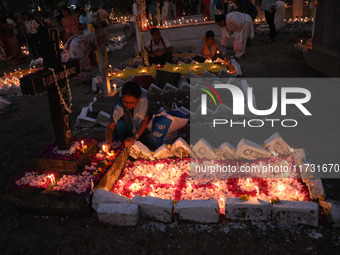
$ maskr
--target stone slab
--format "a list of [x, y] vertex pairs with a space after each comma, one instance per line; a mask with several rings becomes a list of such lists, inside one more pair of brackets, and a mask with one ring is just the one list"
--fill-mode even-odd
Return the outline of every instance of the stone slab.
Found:
[[272, 208], [268, 200], [262, 200], [255, 198], [250, 198], [248, 201], [242, 200], [239, 198], [231, 197], [227, 197], [225, 201], [225, 205], [226, 217], [227, 219], [236, 220], [250, 220], [254, 221], [259, 220], [269, 220], [272, 212]]
[[97, 211], [100, 205], [104, 203], [129, 203], [130, 201], [130, 199], [112, 192], [106, 190], [101, 188], [100, 188], [96, 190], [92, 198], [92, 208], [96, 211]]
[[318, 222], [319, 206], [317, 203], [304, 201], [289, 201], [283, 200], [278, 203], [273, 205], [273, 211], [272, 218], [283, 224], [287, 225], [306, 224], [304, 225], [318, 226]]
[[190, 147], [187, 143], [183, 138], [178, 138], [173, 144], [171, 148], [171, 152], [177, 157], [179, 158], [188, 157], [190, 156]]
[[137, 141], [130, 147], [129, 151], [129, 155], [136, 159], [142, 158], [145, 159], [152, 160], [153, 158], [152, 154], [151, 156], [151, 150], [150, 152], [149, 148], [139, 141]]
[[97, 214], [98, 218], [101, 222], [116, 226], [134, 226], [138, 224], [139, 218], [139, 209], [137, 204], [121, 203], [105, 203], [100, 205], [97, 211]]
[[153, 156], [157, 159], [169, 158], [174, 156], [174, 155], [169, 149], [166, 144], [163, 144], [163, 145], [156, 149], [156, 151], [155, 151]]
[[201, 138], [193, 147], [192, 149], [195, 154], [198, 158], [205, 159], [214, 159], [215, 157], [215, 153], [213, 147], [203, 138]]
[[163, 199], [155, 197], [150, 196], [142, 197], [137, 195], [135, 196], [134, 196], [131, 202], [134, 204], [138, 204], [140, 209], [141, 216], [147, 218], [152, 219], [166, 223], [171, 222], [172, 222], [173, 218], [173, 211], [174, 207], [173, 202], [171, 199]]
[[175, 206], [175, 214], [177, 218], [181, 221], [190, 221], [202, 223], [219, 223], [219, 208], [218, 203], [216, 199], [210, 199], [208, 200], [180, 200]]
[[236, 159], [236, 155], [235, 153], [236, 149], [230, 143], [226, 142], [224, 142], [224, 143], [220, 145], [215, 154], [215, 159], [218, 160], [232, 160]]
[[110, 114], [107, 113], [103, 111], [100, 111], [97, 117], [97, 123], [105, 127], [107, 127], [110, 122], [111, 117]]
[[286, 143], [280, 135], [280, 134], [276, 132], [275, 134], [274, 134], [264, 141], [265, 146], [266, 146], [269, 151], [273, 151], [279, 155], [284, 156], [291, 154], [290, 146]]
[[271, 154], [268, 150], [264, 149], [261, 145], [249, 140], [245, 139], [241, 139], [241, 140], [237, 146], [236, 155], [239, 158], [247, 160], [256, 160], [262, 158], [269, 158]]

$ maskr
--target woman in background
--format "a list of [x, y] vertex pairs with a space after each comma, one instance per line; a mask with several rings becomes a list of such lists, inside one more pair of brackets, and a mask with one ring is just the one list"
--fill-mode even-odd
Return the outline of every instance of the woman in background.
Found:
[[62, 23], [65, 30], [64, 40], [67, 41], [71, 36], [79, 34], [79, 27], [78, 18], [75, 16], [71, 15], [71, 10], [66, 7], [65, 6], [62, 10], [62, 13], [64, 17], [62, 20]]
[[209, 30], [205, 34], [202, 40], [200, 40], [196, 47], [195, 54], [196, 52], [196, 57], [193, 58], [195, 61], [203, 63], [206, 60], [214, 60], [218, 57], [222, 58], [226, 57], [226, 49], [216, 40], [214, 36], [215, 36], [213, 31]]

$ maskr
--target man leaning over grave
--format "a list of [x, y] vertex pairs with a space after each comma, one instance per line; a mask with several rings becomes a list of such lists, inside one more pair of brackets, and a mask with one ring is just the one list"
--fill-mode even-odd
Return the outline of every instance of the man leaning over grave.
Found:
[[171, 63], [172, 59], [172, 56], [173, 48], [170, 43], [166, 38], [161, 36], [160, 30], [157, 28], [152, 28], [150, 32], [152, 37], [152, 39], [146, 43], [145, 47], [148, 52], [148, 56], [149, 64], [163, 65], [167, 62]]

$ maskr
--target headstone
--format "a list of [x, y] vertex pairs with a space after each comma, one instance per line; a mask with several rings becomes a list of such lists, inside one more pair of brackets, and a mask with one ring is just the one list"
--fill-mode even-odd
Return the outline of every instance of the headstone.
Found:
[[106, 127], [107, 127], [110, 122], [110, 118], [111, 118], [110, 114], [107, 113], [103, 111], [99, 112], [99, 113], [97, 117], [97, 123], [98, 123], [103, 126]]
[[171, 92], [175, 93], [178, 92], [178, 88], [174, 86], [169, 83], [166, 83], [163, 89], [164, 92]]
[[274, 134], [266, 140], [265, 139], [264, 143], [268, 150], [272, 152], [273, 151], [279, 155], [284, 156], [292, 154], [289, 146], [282, 138], [279, 134], [280, 133], [276, 133]]
[[221, 78], [226, 78], [234, 76], [227, 71], [228, 70], [222, 69], [221, 70], [219, 74], [220, 79]]
[[241, 139], [241, 140], [237, 146], [236, 155], [239, 158], [252, 161], [255, 160], [262, 158], [269, 158], [271, 154], [268, 150], [264, 149], [263, 146], [260, 145], [252, 141], [245, 139]]
[[203, 78], [216, 78], [217, 76], [216, 75], [209, 72], [210, 71], [205, 70], [203, 73]]
[[190, 148], [186, 141], [182, 138], [179, 138], [172, 144], [171, 151], [173, 154], [174, 155], [179, 158], [188, 157], [190, 156]]
[[144, 159], [152, 160], [153, 158], [152, 154], [151, 156], [151, 150], [150, 152], [149, 148], [139, 141], [137, 141], [130, 147], [129, 151], [129, 155], [134, 158], [137, 159], [141, 158]]
[[149, 88], [147, 93], [149, 94], [147, 95], [157, 95], [163, 93], [164, 91], [156, 85], [155, 84], [151, 84]]
[[236, 155], [235, 153], [236, 149], [230, 143], [226, 142], [225, 142], [219, 146], [215, 155], [215, 159], [218, 160], [232, 160], [236, 159]]
[[180, 84], [182, 85], [179, 86], [179, 90], [184, 91], [190, 91], [191, 87], [188, 83], [184, 82]]
[[192, 149], [196, 156], [201, 159], [213, 159], [215, 158], [215, 154], [214, 150], [208, 142], [203, 138], [201, 138], [193, 147]]
[[158, 148], [157, 149], [154, 153], [154, 155], [153, 155], [156, 159], [169, 158], [174, 156], [174, 155], [169, 149], [166, 144], [164, 144]]

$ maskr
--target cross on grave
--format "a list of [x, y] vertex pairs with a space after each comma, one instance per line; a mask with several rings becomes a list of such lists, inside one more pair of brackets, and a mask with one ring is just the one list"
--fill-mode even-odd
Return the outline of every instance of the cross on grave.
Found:
[[[43, 31], [43, 38], [41, 48], [44, 61], [44, 69], [40, 72], [31, 74], [20, 79], [21, 89], [24, 95], [30, 94], [32, 95], [46, 91], [48, 92], [49, 104], [57, 145], [59, 150], [67, 150], [72, 144], [72, 133], [70, 125], [70, 118], [71, 98], [69, 82], [68, 82], [70, 78], [77, 76], [80, 71], [79, 62], [70, 62], [63, 65], [61, 60], [60, 49], [60, 43], [57, 31], [55, 28], [50, 28]], [[68, 100], [66, 91], [69, 93]], [[69, 106], [66, 105], [69, 100]]]

